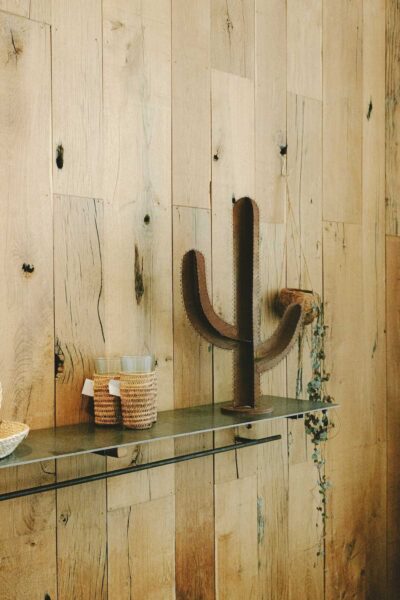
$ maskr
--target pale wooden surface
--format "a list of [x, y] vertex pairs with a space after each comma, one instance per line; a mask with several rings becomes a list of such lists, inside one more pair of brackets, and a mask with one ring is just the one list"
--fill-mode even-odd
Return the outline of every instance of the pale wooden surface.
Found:
[[360, 224], [362, 207], [362, 119], [364, 114], [362, 81], [363, 67], [362, 42], [362, 18], [363, 0], [350, 1], [346, 0], [338, 0], [334, 2], [324, 2], [323, 21], [323, 95], [324, 107], [323, 174], [324, 196], [323, 216], [325, 220]]
[[173, 204], [201, 208], [210, 208], [210, 193], [211, 171], [210, 155], [211, 133], [210, 127], [211, 111], [210, 99], [211, 87], [211, 70], [210, 47], [211, 25], [211, 0], [199, 2], [183, 0], [172, 0], [172, 110], [173, 114], [172, 131], [172, 178]]
[[386, 157], [386, 231], [387, 235], [399, 235], [400, 231], [399, 224], [399, 199], [400, 187], [397, 168], [399, 160], [398, 150], [400, 130], [399, 123], [400, 117], [398, 103], [398, 83], [400, 75], [399, 62], [400, 13], [398, 3], [394, 0], [387, 0], [386, 5], [386, 146], [388, 150]]
[[[158, 364], [160, 408], [182, 407], [230, 398], [231, 388], [230, 352], [216, 351], [196, 335], [185, 316], [180, 291], [180, 265], [184, 252], [195, 247], [205, 254], [209, 288], [215, 307], [226, 318], [232, 318], [232, 196], [253, 195], [260, 206], [261, 335], [270, 335], [278, 321], [274, 308], [275, 293], [286, 285], [311, 287], [323, 295], [326, 304], [328, 389], [341, 405], [327, 450], [327, 474], [332, 481], [325, 560], [316, 556], [321, 524], [317, 516], [316, 474], [302, 420], [263, 425], [241, 432], [251, 438], [279, 433], [283, 439], [266, 445], [2, 504], [0, 543], [0, 589], [6, 600], [173, 600], [336, 600], [340, 597], [374, 600], [386, 599], [386, 516], [388, 520], [388, 598], [397, 600], [398, 516], [397, 330], [398, 206], [397, 124], [399, 8], [394, 0], [371, 0], [227, 0], [87, 0], [0, 0], [0, 197], [0, 271], [6, 284], [0, 293], [0, 379], [5, 389], [4, 414], [27, 420], [33, 428], [86, 419], [89, 411], [78, 392], [98, 353], [155, 352]], [[134, 448], [123, 458], [90, 457], [60, 461], [56, 470], [59, 478], [125, 466], [234, 441], [233, 432]], [[288, 359], [261, 379], [264, 393], [294, 394], [298, 357], [295, 349]], [[2, 473], [1, 490], [54, 481], [55, 465], [51, 463]], [[386, 492], [385, 198], [385, 114], [384, 81], [385, 19], [387, 28], [386, 143], [387, 318], [388, 426], [388, 498]], [[303, 345], [304, 385], [309, 377], [310, 331]], [[65, 149], [62, 170], [54, 163], [59, 144]], [[23, 262], [36, 267], [32, 275], [22, 273]], [[58, 373], [54, 382], [53, 351], [57, 356]]]
[[104, 245], [104, 215], [103, 202], [98, 200], [64, 196], [54, 196], [55, 217], [54, 222], [55, 246], [54, 262], [55, 286], [55, 345], [59, 367], [56, 376], [56, 425], [65, 425], [86, 421], [90, 418], [88, 400], [82, 397], [82, 383], [86, 377], [91, 377], [94, 371], [94, 357], [103, 355], [105, 346], [103, 286], [104, 272], [102, 252]]
[[400, 494], [400, 480], [398, 466], [400, 451], [399, 445], [400, 419], [398, 404], [398, 399], [400, 392], [400, 379], [398, 370], [400, 349], [400, 314], [398, 302], [400, 275], [400, 236], [388, 236], [386, 246], [387, 268], [386, 266], [387, 280], [390, 284], [387, 296], [387, 351], [388, 355], [387, 370], [387, 392], [388, 404], [392, 407], [390, 413], [392, 417], [388, 420], [387, 437], [388, 452], [387, 475], [388, 480], [387, 499], [388, 550], [388, 574], [389, 596], [390, 600], [395, 600], [399, 577], [397, 566], [399, 554], [400, 532], [400, 527], [398, 498]]
[[285, 179], [286, 165], [286, 155], [281, 154], [281, 149], [286, 147], [286, 93], [287, 89], [286, 72], [287, 41], [286, 34], [286, 10], [285, 3], [278, 0], [256, 0], [255, 51], [255, 155], [256, 175], [255, 184], [256, 198], [259, 204], [265, 203], [267, 208], [265, 215], [266, 222], [273, 223], [284, 223], [285, 217], [285, 199], [286, 183]]
[[64, 152], [64, 165], [60, 170], [53, 161], [53, 187], [55, 193], [76, 196], [102, 198], [102, 174], [103, 170], [102, 151], [102, 7], [102, 0], [87, 0], [83, 3], [78, 0], [52, 0], [52, 93], [53, 155], [55, 160], [57, 147], [62, 145]]

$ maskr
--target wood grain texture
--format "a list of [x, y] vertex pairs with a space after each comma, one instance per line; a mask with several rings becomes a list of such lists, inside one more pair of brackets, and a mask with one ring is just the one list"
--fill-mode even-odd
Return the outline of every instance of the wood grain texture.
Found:
[[[174, 513], [175, 467], [172, 465], [119, 477], [108, 481], [107, 489], [108, 557], [108, 599], [129, 599], [134, 596], [156, 598], [159, 591], [167, 598], [174, 597], [171, 590], [175, 588], [174, 566], [175, 562], [175, 517]], [[173, 442], [167, 439], [165, 442], [129, 448], [127, 457], [120, 459], [108, 459], [108, 469], [111, 470], [135, 464], [139, 464], [161, 459], [173, 455]], [[160, 547], [159, 534], [162, 530], [162, 541]]]
[[388, 586], [389, 598], [395, 598], [396, 590], [397, 568], [400, 552], [399, 547], [400, 533], [398, 499], [400, 492], [400, 479], [397, 466], [400, 452], [399, 442], [400, 422], [400, 417], [397, 400], [400, 392], [400, 379], [398, 371], [398, 360], [400, 349], [400, 316], [398, 299], [399, 295], [400, 269], [400, 245], [398, 236], [388, 236], [386, 244], [386, 269], [387, 291], [386, 309], [387, 323], [387, 399], [390, 418], [387, 422], [387, 478], [388, 482], [387, 495], [387, 517], [388, 551], [388, 569], [389, 577]]
[[[329, 477], [336, 482], [330, 496], [329, 509], [334, 518], [328, 521], [326, 588], [326, 599], [331, 600], [336, 599], [341, 595], [351, 593], [356, 597], [369, 599], [386, 597], [386, 577], [385, 552], [382, 552], [382, 540], [386, 536], [382, 525], [385, 521], [386, 503], [386, 492], [385, 477], [380, 476], [385, 469], [386, 457], [385, 444], [375, 444], [371, 446], [366, 445], [351, 451], [352, 460], [348, 461], [348, 455], [344, 454], [329, 458]], [[376, 567], [381, 572], [376, 575]]]
[[305, 0], [288, 0], [287, 7], [287, 38], [288, 42], [287, 65], [287, 86], [288, 92], [322, 101], [322, 16], [323, 0], [314, 0], [310, 2]]
[[[214, 513], [213, 458], [196, 459], [195, 463], [183, 463], [175, 466], [176, 566], [176, 595], [179, 600], [201, 598], [205, 600], [214, 599]], [[209, 290], [211, 290], [211, 216], [209, 210], [185, 207], [174, 207], [173, 226], [174, 268], [173, 272], [174, 306], [174, 387], [176, 408], [209, 403], [213, 400], [212, 380], [212, 347], [194, 331], [186, 315], [181, 290], [181, 266], [184, 253], [193, 247], [199, 250], [205, 255]], [[175, 455], [212, 447], [213, 443], [212, 433], [175, 441]]]
[[[212, 456], [181, 464], [175, 466], [175, 510], [176, 598], [181, 600], [201, 598], [205, 600], [213, 600], [215, 596], [215, 559], [214, 536], [214, 466]], [[198, 436], [192, 436], [188, 439], [175, 441], [175, 454], [182, 454], [209, 448], [213, 446], [212, 433]]]
[[[94, 357], [104, 355], [103, 255], [104, 243], [103, 202], [98, 200], [75, 197], [55, 196], [54, 200], [55, 264], [55, 314], [56, 350], [60, 372], [56, 379], [56, 412], [57, 426], [83, 421], [89, 418], [88, 399], [80, 396], [84, 379], [92, 376], [94, 369]], [[95, 600], [107, 600], [106, 527], [106, 484], [104, 480], [86, 485], [64, 489], [57, 492], [57, 552], [58, 600], [74, 597]], [[88, 456], [61, 460], [57, 462], [57, 480], [66, 479], [103, 471], [106, 464], [104, 457]]]
[[215, 490], [215, 522], [216, 582], [217, 598], [223, 600], [235, 598], [258, 599], [258, 564], [257, 541], [257, 478], [255, 474], [251, 476], [216, 483]]
[[24, 17], [33, 20], [51, 24], [51, 6], [52, 0], [0, 0], [0, 10]]
[[386, 290], [385, 267], [385, 130], [385, 77], [383, 67], [385, 63], [385, 4], [383, 0], [376, 1], [364, 0], [363, 9], [363, 36], [364, 40], [363, 61], [363, 101], [364, 107], [363, 126], [363, 285], [368, 301], [364, 303], [365, 314], [365, 327], [364, 366], [366, 378], [364, 392], [371, 404], [375, 433], [375, 441], [379, 443], [386, 440], [386, 328], [385, 301]]
[[57, 426], [81, 422], [90, 419], [88, 399], [83, 397], [81, 393], [85, 378], [91, 378], [94, 371], [94, 358], [104, 355], [105, 342], [104, 331], [104, 269], [103, 265], [104, 243], [104, 218], [103, 203], [99, 200], [60, 196], [54, 196], [54, 223], [55, 245], [54, 265], [55, 279], [55, 324], [56, 384], [56, 414]]
[[347, 0], [340, 0], [336, 2], [325, 1], [323, 7], [323, 99], [324, 103], [323, 122], [324, 133], [323, 148], [323, 175], [324, 197], [323, 215], [326, 221], [342, 221], [348, 223], [360, 223], [362, 210], [362, 121], [364, 111], [362, 81], [363, 68], [362, 39], [362, 0], [351, 2]]
[[[288, 94], [288, 142], [287, 243], [286, 268], [287, 286], [312, 290], [322, 297], [322, 106], [321, 102], [300, 96]], [[303, 342], [303, 363], [298, 365], [298, 352], [293, 352], [288, 358], [288, 391], [291, 396], [296, 394], [297, 367], [302, 367], [302, 380], [301, 397], [307, 398], [306, 386], [311, 377], [311, 367], [309, 356], [311, 349], [312, 325], [304, 328]]]
[[[287, 101], [288, 111], [287, 123], [288, 139], [287, 178], [287, 245], [286, 268], [287, 286], [296, 288], [309, 289], [323, 296], [322, 270], [322, 103], [318, 100], [289, 93]], [[317, 557], [322, 533], [322, 523], [317, 510], [319, 499], [316, 484], [316, 469], [311, 459], [312, 447], [302, 421], [289, 421], [289, 482], [289, 590], [291, 599], [296, 600], [300, 589], [305, 598], [324, 597], [324, 563], [322, 557]], [[287, 357], [287, 389], [290, 396], [298, 394], [300, 398], [307, 398], [307, 384], [312, 376], [310, 355], [312, 344], [312, 325], [305, 327], [296, 349]], [[306, 79], [299, 78], [297, 83], [307, 85]]]
[[0, 195], [2, 199], [0, 248], [1, 262], [0, 273], [4, 283], [0, 293], [0, 333], [2, 341], [0, 356], [0, 377], [4, 392], [3, 417], [27, 422], [33, 428], [50, 426], [54, 423], [53, 372], [53, 317], [52, 214], [49, 139], [51, 98], [50, 77], [50, 32], [48, 26], [0, 13], [0, 121], [2, 132], [0, 147]]
[[109, 566], [109, 600], [129, 600], [133, 598], [173, 600], [175, 596], [174, 567], [174, 500], [173, 496], [167, 496], [113, 511], [109, 515], [109, 551], [116, 558]]
[[391, 235], [399, 235], [399, 208], [400, 186], [397, 167], [399, 163], [399, 157], [398, 153], [400, 130], [400, 114], [398, 105], [400, 70], [400, 47], [399, 43], [400, 31], [400, 8], [396, 0], [387, 0], [386, 5], [386, 116], [385, 120], [386, 128], [386, 193], [386, 234]]
[[211, 112], [210, 97], [211, 79], [210, 70], [211, 0], [205, 0], [201, 3], [190, 0], [172, 0], [172, 77], [173, 81], [172, 94], [172, 176], [173, 204], [201, 208], [210, 208], [210, 187], [211, 175], [210, 158], [211, 136], [210, 126]]
[[[199, 248], [206, 256], [208, 284], [217, 311], [228, 318], [232, 310], [232, 196], [252, 195], [260, 206], [260, 278], [262, 339], [271, 333], [277, 322], [273, 301], [280, 288], [291, 284], [323, 291], [326, 304], [328, 390], [341, 405], [328, 446], [326, 470], [334, 488], [329, 494], [325, 571], [317, 553], [316, 475], [302, 421], [281, 422], [247, 429], [130, 449], [124, 458], [89, 457], [58, 462], [59, 479], [233, 442], [234, 432], [253, 437], [281, 433], [279, 442], [78, 487], [0, 504], [0, 596], [8, 600], [88, 600], [175, 599], [334, 600], [351, 597], [361, 600], [397, 600], [398, 524], [397, 438], [398, 254], [398, 87], [399, 6], [394, 0], [268, 0], [87, 0], [0, 0], [0, 198], [0, 260], [3, 285], [0, 295], [0, 379], [5, 389], [5, 416], [26, 419], [35, 427], [89, 418], [80, 397], [81, 385], [97, 353], [155, 352], [158, 363], [160, 409], [224, 400], [231, 388], [230, 366], [194, 332], [185, 316], [180, 291], [180, 261], [186, 249]], [[0, 472], [0, 490], [53, 481], [55, 466], [51, 464]], [[263, 392], [293, 395], [298, 356], [296, 352], [262, 379]], [[387, 349], [385, 342], [384, 72], [385, 18], [387, 31], [386, 99], [386, 141], [387, 319]], [[54, 188], [54, 251], [56, 335], [56, 366], [54, 360], [52, 184]], [[303, 346], [303, 383], [309, 378], [309, 338]], [[22, 263], [35, 265], [32, 274], [22, 274]], [[386, 590], [386, 512], [388, 579]], [[386, 370], [388, 375], [388, 413], [386, 409]], [[58, 372], [54, 400], [54, 365]]]
[[[133, 354], [154, 353], [157, 362], [158, 394], [157, 403], [160, 411], [173, 407], [172, 264], [171, 165], [171, 10], [168, 2], [135, 2], [106, 0], [103, 4], [104, 36], [103, 68], [105, 161], [109, 166], [104, 173], [105, 215], [105, 289], [106, 351], [112, 354]], [[174, 566], [175, 562], [174, 470], [172, 466], [113, 479], [107, 484], [109, 569], [108, 598], [172, 597], [175, 586]], [[125, 459], [107, 459], [107, 469], [115, 469], [137, 462], [146, 462], [173, 455], [175, 446], [172, 441], [130, 451]], [[157, 533], [163, 529], [162, 546], [157, 540]]]
[[[32, 598], [45, 598], [46, 594], [53, 598], [57, 598], [56, 528], [55, 492], [0, 503], [0, 517], [2, 523], [0, 541], [0, 586], [2, 600], [28, 600]], [[54, 482], [54, 463], [51, 461], [23, 467], [3, 470], [0, 482], [1, 493], [38, 485], [43, 485]]]
[[258, 593], [257, 598], [275, 600], [289, 600], [289, 580], [288, 576], [289, 568], [288, 556], [289, 546], [288, 477], [287, 428], [286, 422], [274, 422], [255, 426], [253, 433], [255, 437], [274, 435], [282, 435], [281, 440], [258, 446], [257, 465], [257, 530], [258, 552]]
[[160, 3], [157, 20], [153, 19], [150, 10], [152, 2], [145, 9], [136, 4], [121, 0], [117, 3], [110, 1], [104, 3], [104, 132], [106, 146], [105, 157], [108, 167], [104, 174], [105, 208], [105, 332], [107, 353], [123, 355], [127, 354], [154, 353], [157, 363], [158, 386], [162, 393], [158, 399], [160, 409], [173, 408], [172, 278], [171, 199], [171, 14], [167, 3]]
[[[102, 175], [103, 169], [102, 152], [102, 0], [88, 0], [83, 3], [78, 0], [52, 0], [52, 88], [53, 156], [53, 185], [55, 194], [102, 198]], [[63, 167], [57, 166], [56, 160], [61, 145], [63, 149]]]
[[29, 11], [29, 17], [31, 20], [35, 20], [47, 23], [51, 25], [52, 23], [52, 0], [30, 0]]
[[255, 53], [255, 162], [256, 169], [255, 178], [255, 198], [261, 208], [262, 203], [266, 205], [265, 220], [270, 223], [283, 223], [285, 219], [285, 201], [286, 185], [285, 181], [286, 163], [285, 149], [286, 145], [286, 93], [287, 89], [286, 74], [287, 41], [286, 32], [286, 4], [278, 0], [269, 1], [263, 0], [256, 0]]
[[0, 10], [25, 17], [29, 17], [29, 6], [30, 0], [0, 0]]
[[[67, 600], [71, 598], [94, 600], [107, 600], [107, 524], [106, 501], [106, 480], [78, 486], [57, 490], [57, 559], [58, 591], [57, 600]], [[105, 458], [93, 455], [63, 459], [57, 461], [57, 479], [60, 480], [83, 476], [105, 470]]]
[[212, 68], [249, 78], [254, 79], [255, 23], [255, 0], [212, 0], [211, 5], [211, 64]]

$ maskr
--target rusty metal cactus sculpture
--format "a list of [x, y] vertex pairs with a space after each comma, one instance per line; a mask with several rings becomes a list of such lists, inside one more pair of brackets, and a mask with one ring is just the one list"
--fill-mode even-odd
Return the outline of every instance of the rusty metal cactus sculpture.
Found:
[[227, 323], [217, 315], [213, 308], [207, 289], [204, 257], [198, 250], [190, 250], [184, 255], [182, 265], [182, 291], [186, 312], [191, 323], [201, 336], [217, 347], [233, 351], [234, 361], [234, 395], [233, 402], [222, 405], [222, 411], [258, 414], [269, 413], [272, 409], [267, 397], [261, 395], [260, 374], [276, 366], [287, 354], [297, 338], [303, 317], [302, 305], [294, 302], [287, 307], [274, 334], [264, 342], [260, 342], [259, 285], [259, 214], [257, 204], [249, 198], [245, 197], [236, 202], [233, 209], [234, 269], [236, 277], [235, 282], [234, 307], [235, 320], [234, 324]]

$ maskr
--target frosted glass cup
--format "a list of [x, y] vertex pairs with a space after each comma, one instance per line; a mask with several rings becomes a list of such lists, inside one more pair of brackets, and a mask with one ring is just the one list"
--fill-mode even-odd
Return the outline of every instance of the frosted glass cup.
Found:
[[99, 357], [95, 359], [95, 372], [98, 374], [118, 374], [121, 370], [121, 361], [120, 357]]
[[153, 355], [144, 355], [140, 356], [121, 356], [121, 371], [125, 373], [149, 373], [154, 371], [155, 365], [155, 360]]

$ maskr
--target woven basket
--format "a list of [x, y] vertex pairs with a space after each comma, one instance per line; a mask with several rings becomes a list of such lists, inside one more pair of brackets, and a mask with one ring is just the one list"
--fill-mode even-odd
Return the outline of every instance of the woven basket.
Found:
[[94, 405], [95, 423], [99, 425], [116, 425], [121, 423], [121, 409], [119, 397], [114, 396], [109, 393], [109, 383], [110, 379], [114, 379], [119, 380], [119, 374], [98, 374], [94, 373]]
[[[29, 432], [29, 426], [23, 423], [10, 421], [0, 421], [0, 459], [4, 458], [11, 454], [17, 447], [27, 436]], [[0, 408], [1, 410], [2, 398], [2, 389], [0, 384]]]
[[29, 428], [26, 424], [10, 421], [2, 421], [0, 424], [0, 459], [4, 458], [12, 453], [17, 447], [27, 436], [29, 432]]
[[157, 419], [156, 399], [157, 395], [157, 381], [155, 371], [148, 373], [120, 373], [120, 379], [122, 418], [124, 426], [133, 429], [145, 429], [150, 428]]

